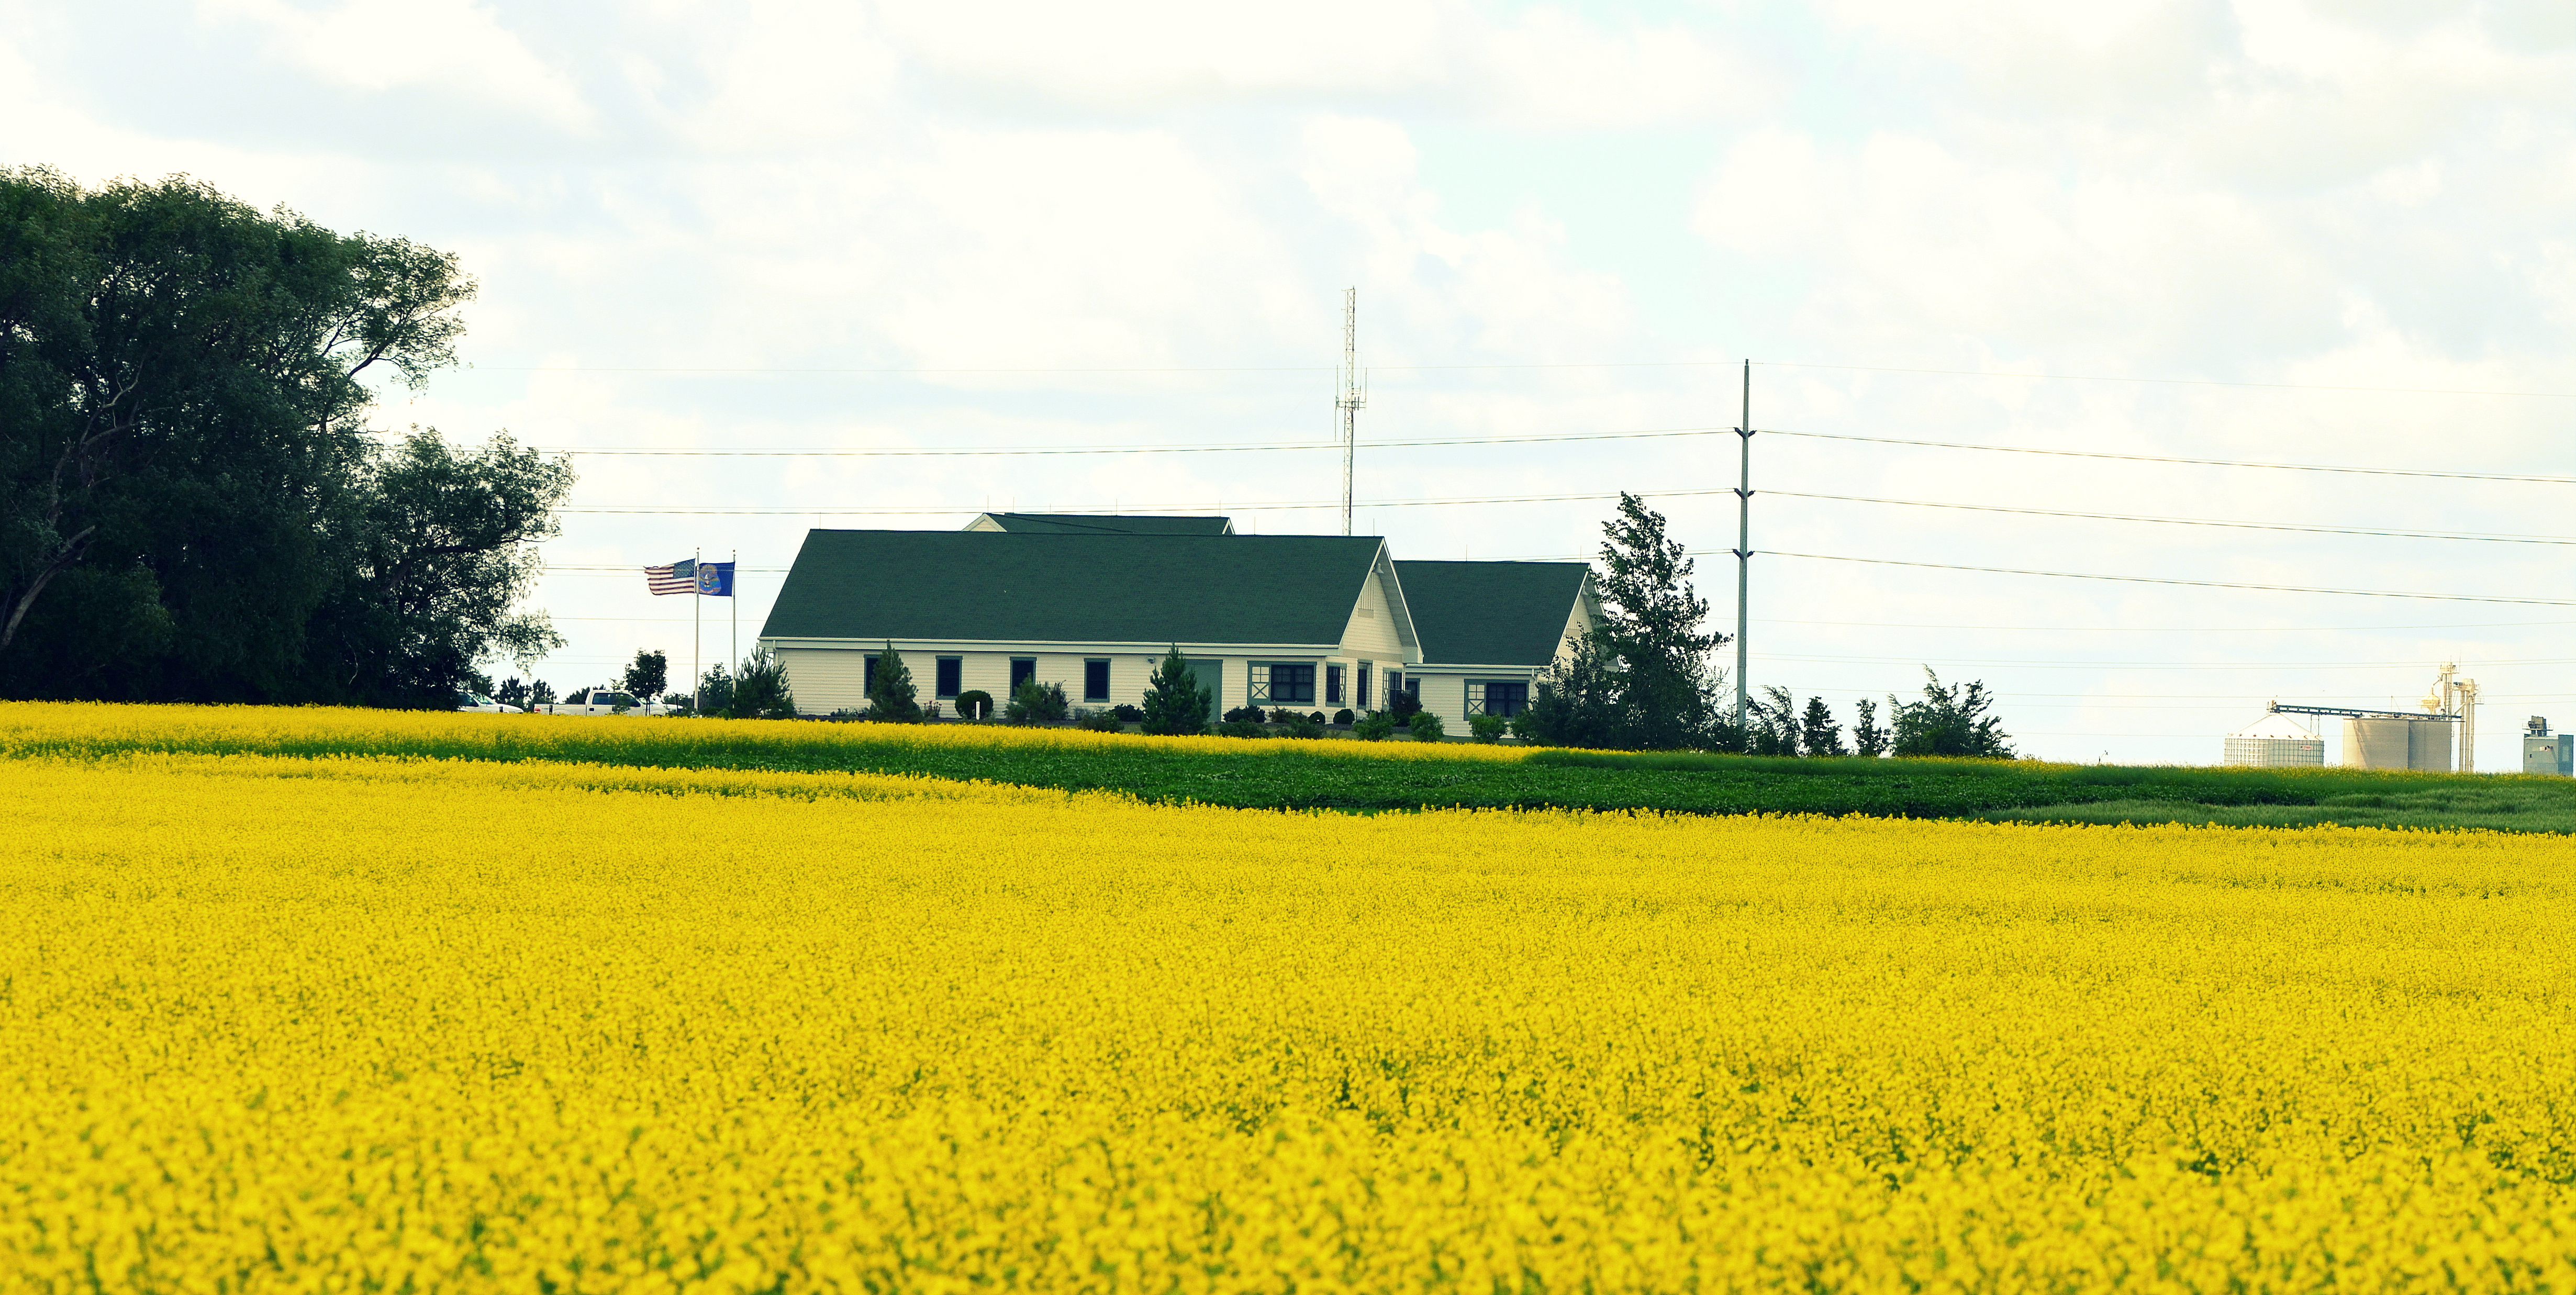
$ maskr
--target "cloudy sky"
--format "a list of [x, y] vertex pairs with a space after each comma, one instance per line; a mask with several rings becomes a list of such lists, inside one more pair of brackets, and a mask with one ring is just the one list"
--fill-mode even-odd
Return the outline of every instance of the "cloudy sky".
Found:
[[[638, 646], [690, 653], [689, 607], [644, 593], [641, 564], [740, 552], [745, 647], [808, 526], [960, 526], [978, 509], [1220, 508], [1257, 533], [1337, 529], [1333, 391], [1343, 289], [1356, 287], [1370, 402], [1360, 417], [1357, 523], [1409, 558], [1588, 555], [1616, 489], [1642, 492], [1702, 557], [1701, 588], [1732, 627], [1738, 404], [1750, 358], [1755, 488], [1751, 679], [1833, 702], [1919, 688], [1921, 665], [1993, 685], [2022, 748], [2051, 758], [2206, 761], [2269, 700], [2410, 705], [2446, 658], [2485, 685], [2480, 765], [2515, 766], [2525, 714], [2576, 724], [2576, 505], [2565, 433], [2576, 410], [2576, 8], [2558, 0], [2300, 0], [1478, 6], [1462, 4], [489, 4], [458, 0], [0, 0], [0, 161], [52, 164], [85, 181], [186, 172], [250, 201], [457, 251], [480, 283], [462, 368], [385, 402], [378, 420], [574, 451], [581, 478], [540, 599], [572, 643], [536, 671], [560, 688], [606, 679]], [[606, 450], [910, 450], [920, 455], [644, 455]], [[2414, 476], [2163, 462], [2177, 459], [2384, 469]], [[709, 602], [708, 660], [726, 651], [724, 604]], [[2218, 585], [2463, 596], [2405, 599]]]

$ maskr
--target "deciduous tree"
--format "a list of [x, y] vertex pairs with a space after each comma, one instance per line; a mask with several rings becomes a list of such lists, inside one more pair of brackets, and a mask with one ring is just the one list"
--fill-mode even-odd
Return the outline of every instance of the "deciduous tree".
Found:
[[548, 533], [569, 469], [508, 445], [460, 456], [426, 433], [385, 448], [362, 425], [380, 381], [415, 388], [454, 359], [462, 305], [475, 289], [451, 255], [397, 238], [336, 234], [286, 210], [262, 213], [187, 178], [83, 188], [50, 169], [0, 170], [0, 695], [444, 705], [484, 659], [531, 657], [556, 642], [541, 620], [509, 611], [535, 570], [529, 542]]
[[658, 698], [665, 690], [668, 680], [667, 656], [661, 651], [638, 649], [634, 661], [625, 669], [622, 681], [626, 691], [648, 700]]
[[1907, 702], [1889, 694], [1893, 753], [1900, 756], [1961, 756], [2008, 759], [2015, 755], [1997, 717], [1987, 714], [1994, 701], [1980, 680], [1961, 685], [1944, 685], [1928, 666], [1922, 700]]

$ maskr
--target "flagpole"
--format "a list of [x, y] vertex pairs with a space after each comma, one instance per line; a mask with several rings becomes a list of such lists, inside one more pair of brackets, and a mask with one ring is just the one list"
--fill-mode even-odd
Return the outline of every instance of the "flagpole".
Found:
[[703, 684], [701, 619], [702, 599], [697, 596], [695, 570], [699, 550], [693, 550], [691, 591], [693, 611], [693, 672], [692, 717], [703, 717], [702, 692]]

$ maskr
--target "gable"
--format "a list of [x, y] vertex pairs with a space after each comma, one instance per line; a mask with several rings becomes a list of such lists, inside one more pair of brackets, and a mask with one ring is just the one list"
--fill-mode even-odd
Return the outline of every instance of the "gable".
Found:
[[1400, 561], [1394, 563], [1421, 642], [1424, 663], [1544, 666], [1555, 660], [1568, 632], [1588, 626], [1591, 618], [1584, 602], [1589, 566], [1583, 563], [1440, 561]]
[[1395, 577], [1394, 564], [1382, 555], [1373, 565], [1352, 606], [1339, 643], [1343, 655], [1385, 661], [1420, 661], [1418, 641], [1400, 584]]
[[979, 531], [864, 531], [810, 530], [762, 630], [763, 638], [1118, 643], [1337, 644], [1384, 545], [1377, 537], [1064, 534]]

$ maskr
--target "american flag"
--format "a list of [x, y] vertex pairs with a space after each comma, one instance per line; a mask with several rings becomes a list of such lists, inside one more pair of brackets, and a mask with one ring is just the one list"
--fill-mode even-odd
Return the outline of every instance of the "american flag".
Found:
[[645, 568], [649, 590], [656, 595], [691, 594], [697, 590], [697, 563], [693, 560], [682, 560], [672, 564]]

